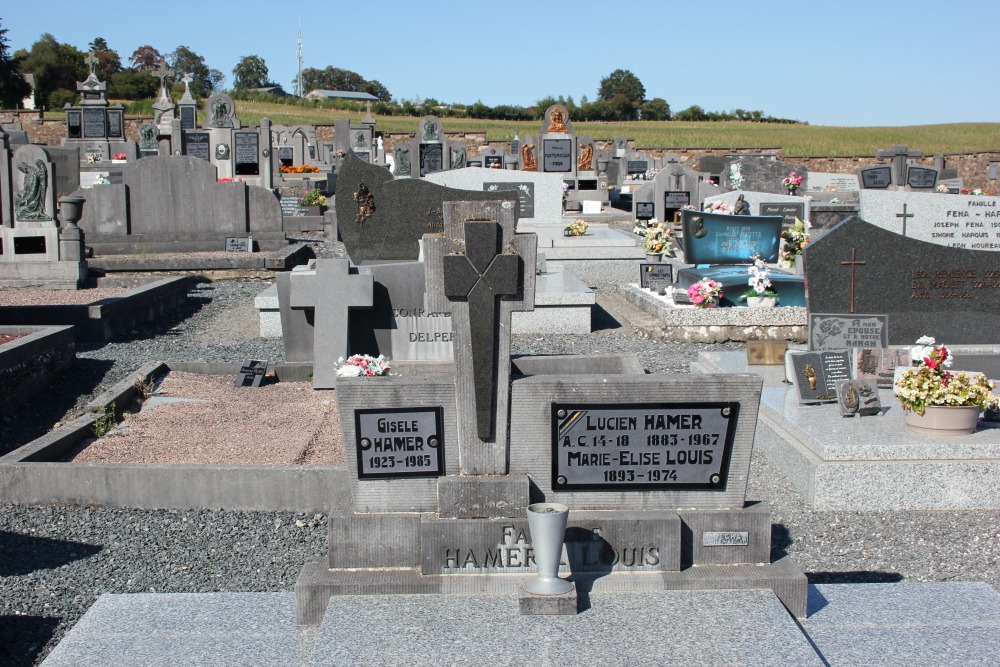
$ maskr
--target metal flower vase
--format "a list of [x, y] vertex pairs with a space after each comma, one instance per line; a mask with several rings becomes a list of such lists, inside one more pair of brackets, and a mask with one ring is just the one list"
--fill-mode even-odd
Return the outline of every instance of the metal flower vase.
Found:
[[573, 583], [558, 577], [559, 564], [561, 559], [569, 511], [567, 506], [554, 503], [537, 503], [527, 506], [527, 515], [532, 548], [538, 572], [537, 577], [529, 579], [523, 585], [524, 589], [530, 593], [538, 595], [561, 595], [573, 591]]

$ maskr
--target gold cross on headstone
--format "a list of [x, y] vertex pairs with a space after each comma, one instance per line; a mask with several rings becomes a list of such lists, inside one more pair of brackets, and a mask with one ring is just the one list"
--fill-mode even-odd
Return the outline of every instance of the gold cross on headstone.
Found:
[[902, 236], [906, 237], [906, 229], [907, 219], [915, 216], [907, 212], [907, 204], [903, 203], [903, 212], [895, 216], [902, 219]]
[[852, 248], [852, 257], [850, 261], [845, 260], [841, 261], [841, 265], [850, 265], [851, 267], [850, 307], [850, 313], [855, 313], [855, 267], [859, 265], [865, 265], [866, 261], [856, 261], [856, 248]]

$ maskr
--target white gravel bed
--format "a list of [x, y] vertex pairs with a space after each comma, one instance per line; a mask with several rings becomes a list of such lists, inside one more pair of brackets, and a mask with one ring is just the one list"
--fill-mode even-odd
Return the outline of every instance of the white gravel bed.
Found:
[[[0, 510], [0, 605], [0, 665], [35, 665], [46, 655], [102, 592], [290, 591], [305, 559], [327, 555], [326, 517], [291, 513], [218, 511], [147, 511], [84, 507], [34, 507], [7, 505]], [[1000, 587], [1000, 513], [993, 511], [812, 511], [764, 456], [753, 454], [747, 499], [767, 502], [772, 510], [774, 555], [789, 553], [814, 582], [985, 581]], [[76, 363], [42, 401], [35, 401], [0, 426], [0, 445], [4, 452], [49, 430], [53, 424], [77, 416], [81, 406], [115, 382], [130, 377], [144, 360], [235, 362], [245, 358], [281, 360], [281, 343], [259, 339], [253, 299], [267, 283], [251, 281], [202, 284], [193, 289], [179, 319], [102, 346], [80, 346]], [[635, 354], [650, 373], [683, 372], [701, 349], [742, 349], [742, 345], [663, 342], [643, 337], [595, 307], [595, 332], [582, 336], [513, 336], [513, 354]], [[635, 281], [636, 264], [609, 262], [567, 262], [568, 267], [587, 284], [609, 291], [617, 284]], [[319, 257], [343, 256], [341, 244], [315, 245]]]

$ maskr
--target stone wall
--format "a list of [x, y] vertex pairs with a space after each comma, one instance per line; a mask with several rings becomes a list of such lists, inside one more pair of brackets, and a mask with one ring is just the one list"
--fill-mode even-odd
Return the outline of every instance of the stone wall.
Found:
[[[872, 156], [814, 156], [784, 155], [780, 147], [681, 147], [659, 148], [635, 146], [630, 140], [630, 147], [656, 157], [672, 154], [679, 156], [682, 163], [695, 169], [704, 155], [722, 156], [734, 154], [749, 154], [772, 153], [784, 161], [804, 164], [812, 171], [854, 174], [858, 168], [891, 163], [889, 159], [879, 159]], [[989, 163], [1000, 162], [1000, 151], [975, 152], [947, 153], [942, 155], [945, 169], [955, 169], [968, 188], [996, 188], [997, 184], [988, 179]], [[66, 135], [65, 122], [60, 119], [44, 119], [39, 111], [4, 112], [0, 113], [0, 120], [15, 118], [20, 121], [32, 143], [58, 146]], [[469, 157], [477, 156], [486, 148], [493, 147], [509, 149], [509, 141], [487, 140], [485, 131], [484, 132], [446, 133], [449, 140], [465, 142]], [[138, 141], [138, 127], [145, 122], [152, 122], [152, 118], [130, 117], [125, 119], [126, 139]], [[411, 141], [413, 133], [387, 133], [383, 135], [386, 153], [390, 154], [398, 141]], [[329, 142], [334, 140], [334, 126], [330, 124], [315, 125], [318, 142]], [[611, 150], [611, 140], [594, 140], [595, 150]], [[930, 155], [917, 160], [918, 165], [934, 167], [935, 157]]]

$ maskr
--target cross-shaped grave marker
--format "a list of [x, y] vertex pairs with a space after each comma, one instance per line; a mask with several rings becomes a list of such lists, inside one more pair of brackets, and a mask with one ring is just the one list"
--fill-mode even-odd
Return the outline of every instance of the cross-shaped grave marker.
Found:
[[427, 308], [433, 312], [451, 312], [454, 332], [457, 418], [460, 472], [469, 475], [506, 473], [509, 426], [510, 378], [510, 314], [516, 310], [532, 310], [534, 303], [534, 267], [538, 238], [533, 234], [515, 234], [516, 204], [510, 201], [444, 202], [444, 235], [424, 235], [424, 244], [427, 267]]
[[856, 248], [852, 248], [852, 255], [851, 260], [845, 260], [841, 261], [841, 265], [849, 265], [851, 269], [850, 298], [850, 313], [855, 313], [855, 267], [861, 265], [865, 265], [866, 261], [856, 261]]
[[92, 51], [87, 54], [87, 56], [84, 61], [88, 66], [90, 71], [90, 76], [96, 76], [96, 67], [99, 63], [99, 59], [97, 58], [95, 53]]
[[161, 97], [166, 95], [166, 79], [174, 75], [174, 70], [168, 68], [165, 62], [161, 61], [157, 70], [152, 74], [156, 77], [160, 79]]
[[194, 80], [189, 73], [185, 73], [181, 80], [185, 86], [184, 96], [190, 96], [189, 84]]
[[907, 205], [908, 204], [904, 203], [902, 213], [895, 214], [897, 218], [901, 218], [902, 222], [902, 236], [906, 237], [907, 218], [913, 218], [914, 214], [907, 212]]
[[351, 274], [349, 261], [345, 259], [317, 259], [315, 275], [301, 274], [291, 274], [290, 308], [315, 308], [314, 326], [313, 383], [316, 389], [334, 388], [336, 379], [335, 365], [338, 359], [348, 355], [349, 311], [354, 308], [370, 308], [373, 304], [373, 275]]
[[876, 158], [891, 158], [894, 166], [895, 177], [894, 180], [901, 188], [905, 182], [905, 177], [908, 158], [914, 157], [922, 157], [924, 153], [918, 150], [910, 150], [908, 145], [897, 145], [893, 144], [890, 149], [878, 149], [876, 152]]

